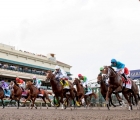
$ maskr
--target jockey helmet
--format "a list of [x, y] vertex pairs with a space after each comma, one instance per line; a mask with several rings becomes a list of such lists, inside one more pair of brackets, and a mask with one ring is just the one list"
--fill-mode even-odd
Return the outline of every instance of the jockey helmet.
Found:
[[16, 80], [17, 81], [20, 79], [17, 77]]
[[100, 71], [101, 71], [105, 68], [102, 67], [100, 67]]
[[112, 59], [111, 62], [112, 63], [116, 63], [118, 61], [116, 59]]
[[56, 64], [55, 69], [59, 69], [61, 68], [57, 65]]
[[35, 77], [37, 76], [33, 76], [33, 79], [37, 78]]
[[78, 77], [82, 77], [82, 75], [80, 74], [78, 74]]

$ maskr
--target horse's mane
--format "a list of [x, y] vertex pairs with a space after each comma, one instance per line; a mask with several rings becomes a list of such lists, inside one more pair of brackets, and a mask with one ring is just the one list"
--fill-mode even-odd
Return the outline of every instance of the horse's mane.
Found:
[[15, 85], [19, 87], [19, 83], [18, 85], [15, 80], [13, 81]]
[[107, 66], [116, 74], [117, 74], [115, 70], [110, 66]]
[[80, 79], [76, 78], [74, 79], [76, 80], [80, 83], [81, 83]]

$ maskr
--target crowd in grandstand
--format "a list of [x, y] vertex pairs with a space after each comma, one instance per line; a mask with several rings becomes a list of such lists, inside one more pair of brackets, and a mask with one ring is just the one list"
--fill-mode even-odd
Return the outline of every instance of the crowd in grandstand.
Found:
[[29, 73], [41, 75], [45, 75], [45, 71], [44, 70], [40, 70], [32, 68], [24, 67], [16, 65], [5, 63], [0, 63], [0, 68], [5, 69], [17, 71]]

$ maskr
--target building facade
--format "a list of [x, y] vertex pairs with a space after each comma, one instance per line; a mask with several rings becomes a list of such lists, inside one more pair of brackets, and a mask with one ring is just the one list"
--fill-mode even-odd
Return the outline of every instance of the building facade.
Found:
[[5, 80], [8, 82], [15, 79], [17, 77], [18, 77], [25, 80], [32, 80], [32, 78], [34, 75], [43, 82], [44, 85], [45, 83], [45, 77], [46, 79], [45, 73], [49, 70], [54, 71], [55, 66], [58, 65], [67, 72], [68, 77], [69, 76], [71, 75], [70, 70], [71, 67], [73, 67], [69, 65], [61, 62], [57, 60], [56, 59], [55, 54], [49, 53], [51, 54], [44, 55], [31, 53], [26, 51], [18, 50], [15, 49], [15, 47], [3, 44], [0, 43], [0, 80]]

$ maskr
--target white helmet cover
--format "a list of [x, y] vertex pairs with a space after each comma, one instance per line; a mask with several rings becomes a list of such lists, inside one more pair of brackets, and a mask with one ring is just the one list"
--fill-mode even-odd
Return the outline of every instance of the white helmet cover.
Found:
[[56, 64], [55, 69], [59, 69], [61, 68], [57, 65]]

